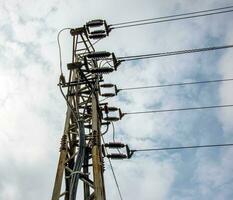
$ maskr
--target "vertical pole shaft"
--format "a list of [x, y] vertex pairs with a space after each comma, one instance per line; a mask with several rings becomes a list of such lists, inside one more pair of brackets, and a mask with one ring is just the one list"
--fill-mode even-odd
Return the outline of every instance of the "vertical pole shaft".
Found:
[[93, 169], [94, 183], [95, 199], [98, 200], [104, 200], [106, 199], [105, 194], [104, 182], [103, 173], [103, 165], [101, 147], [101, 141], [100, 122], [100, 117], [98, 111], [98, 95], [96, 91], [94, 91], [94, 93], [92, 96], [92, 132], [94, 139], [93, 143], [92, 152]]
[[60, 195], [61, 193], [61, 189], [63, 176], [65, 165], [66, 156], [67, 152], [66, 145], [67, 140], [66, 136], [68, 132], [69, 126], [69, 120], [71, 115], [71, 111], [69, 107], [66, 114], [66, 119], [64, 133], [61, 142], [60, 154], [59, 158], [57, 171], [54, 185], [52, 197], [52, 200], [59, 200]]
[[64, 163], [66, 155], [66, 151], [64, 150], [62, 150], [60, 154], [60, 158], [59, 159], [57, 171], [55, 181], [52, 197], [52, 200], [59, 200], [61, 189], [62, 182], [64, 169], [64, 164], [66, 163]]

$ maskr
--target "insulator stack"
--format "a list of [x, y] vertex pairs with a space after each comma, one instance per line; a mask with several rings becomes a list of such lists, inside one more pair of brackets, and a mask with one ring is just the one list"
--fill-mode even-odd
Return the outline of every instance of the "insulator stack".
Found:
[[90, 33], [91, 34], [102, 34], [106, 32], [103, 30], [97, 30]]
[[91, 39], [100, 39], [104, 38], [108, 35], [110, 31], [109, 27], [106, 22], [105, 20], [97, 19], [95, 20], [93, 20], [86, 23], [86, 27], [85, 25], [88, 35], [88, 37]]
[[93, 39], [101, 39], [107, 36], [104, 34], [92, 34], [88, 36], [90, 37], [88, 38]]
[[[106, 103], [102, 109], [106, 115], [106, 117], [102, 118], [105, 120], [111, 122], [113, 122], [121, 120], [121, 119], [123, 115], [120, 108], [115, 107], [111, 107], [107, 106], [107, 105]], [[110, 113], [115, 113], [118, 112], [118, 116], [109, 116]]]
[[[122, 159], [129, 158], [127, 159], [131, 158], [134, 152], [134, 151], [129, 149], [128, 145], [122, 144], [124, 143], [116, 142], [108, 142], [110, 143], [106, 143], [102, 146], [103, 152], [102, 150], [104, 157], [105, 157], [113, 159]], [[118, 152], [120, 153], [114, 153], [108, 154], [106, 148], [111, 149], [118, 149]], [[124, 148], [125, 146], [125, 150], [126, 154], [124, 154], [120, 152], [119, 151], [120, 148]]]
[[108, 92], [102, 93], [100, 89], [100, 95], [104, 97], [113, 97], [117, 95], [118, 90], [116, 86], [116, 85], [109, 83], [104, 83], [106, 84], [102, 84], [101, 83], [100, 88], [113, 88], [114, 90], [114, 92]]
[[93, 74], [108, 74], [114, 71], [115, 70], [109, 67], [102, 67], [100, 68], [96, 68], [89, 71]]
[[110, 148], [124, 148], [125, 146], [125, 144], [118, 142], [108, 142], [110, 143], [106, 143], [105, 146], [105, 147]]
[[99, 27], [103, 25], [104, 24], [104, 20], [98, 19], [94, 20], [92, 20], [86, 23], [86, 25], [88, 28], [93, 27]]
[[115, 87], [115, 85], [110, 83], [104, 83], [106, 84], [101, 84], [100, 87], [107, 88]]
[[112, 53], [104, 51], [100, 51], [98, 52], [94, 52], [87, 54], [87, 56], [86, 57], [90, 59], [103, 59], [108, 57], [112, 55], [110, 54]]
[[117, 95], [114, 93], [104, 93], [102, 94], [101, 95], [101, 96], [106, 97], [113, 97]]
[[106, 155], [107, 158], [114, 159], [126, 159], [127, 157], [127, 155], [120, 153], [114, 153]]
[[[114, 54], [115, 53], [112, 53], [104, 51], [100, 51], [98, 52], [94, 52], [88, 53], [88, 54], [84, 56], [84, 63], [81, 64], [84, 65], [85, 65], [86, 69], [89, 70], [89, 64], [90, 62], [95, 63], [95, 69], [105, 69], [107, 65], [107, 67], [112, 70], [110, 71], [111, 73], [113, 70], [117, 70], [117, 68], [121, 62], [117, 60], [117, 59]], [[100, 61], [106, 61], [102, 66], [102, 63]], [[99, 66], [98, 64], [99, 62]], [[109, 73], [109, 71], [107, 72]]]
[[110, 122], [115, 122], [120, 120], [120, 118], [118, 117], [107, 117], [103, 118], [105, 121]]

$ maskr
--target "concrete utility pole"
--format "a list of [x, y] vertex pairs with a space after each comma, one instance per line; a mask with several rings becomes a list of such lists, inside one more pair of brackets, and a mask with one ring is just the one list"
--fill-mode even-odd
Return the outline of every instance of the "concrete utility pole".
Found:
[[[103, 163], [101, 147], [101, 136], [100, 127], [101, 123], [100, 118], [98, 111], [99, 106], [97, 105], [99, 104], [98, 100], [98, 96], [97, 92], [93, 94], [92, 95], [92, 131], [94, 140], [93, 142], [92, 153], [93, 171], [94, 181], [95, 195], [96, 199], [103, 200], [101, 199], [106, 199], [105, 196], [104, 180], [103, 175]], [[98, 83], [99, 82], [96, 82], [96, 86]]]

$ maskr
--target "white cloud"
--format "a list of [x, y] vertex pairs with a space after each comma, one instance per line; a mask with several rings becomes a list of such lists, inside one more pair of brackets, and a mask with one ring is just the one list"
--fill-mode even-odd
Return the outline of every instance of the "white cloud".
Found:
[[[162, 162], [158, 160], [153, 161], [148, 157], [141, 157], [135, 159], [131, 161], [124, 161], [119, 164], [119, 161], [113, 162], [115, 171], [116, 175], [117, 173], [118, 180], [124, 199], [145, 199], [149, 200], [156, 199], [160, 200], [168, 198], [169, 190], [174, 180], [176, 174], [173, 165], [170, 160]], [[117, 190], [112, 193], [109, 189], [107, 193], [109, 199], [118, 199]], [[112, 184], [111, 185], [115, 184], [111, 178], [112, 176], [111, 172], [107, 171], [107, 181], [108, 185]]]
[[229, 187], [231, 187], [232, 181], [232, 177], [229, 175], [231, 174], [233, 169], [233, 165], [230, 159], [232, 153], [232, 149], [225, 149], [227, 150], [222, 150], [220, 153], [220, 158], [217, 162], [215, 158], [210, 158], [208, 153], [200, 155], [199, 153], [199, 160], [198, 167], [196, 171], [196, 178], [194, 178], [198, 181], [199, 185], [198, 184], [200, 194], [209, 198], [214, 199], [229, 199], [231, 195], [231, 191], [229, 191]]
[[[219, 63], [219, 67], [222, 77], [226, 79], [231, 78], [233, 77], [233, 71], [232, 66], [233, 60], [232, 55], [232, 51], [230, 48], [222, 57]], [[220, 120], [221, 118], [223, 124], [224, 132], [232, 138], [233, 135], [231, 129], [232, 131], [233, 126], [232, 125], [231, 118], [233, 117], [232, 110], [233, 109], [225, 109], [220, 111]], [[233, 100], [233, 96], [230, 91], [233, 89], [232, 83], [230, 82], [228, 83], [222, 83], [219, 89], [220, 99], [220, 100], [222, 103], [223, 104], [232, 104]], [[231, 43], [233, 42], [233, 36], [232, 38], [233, 29], [231, 29], [228, 33], [226, 40], [226, 42], [230, 44]]]

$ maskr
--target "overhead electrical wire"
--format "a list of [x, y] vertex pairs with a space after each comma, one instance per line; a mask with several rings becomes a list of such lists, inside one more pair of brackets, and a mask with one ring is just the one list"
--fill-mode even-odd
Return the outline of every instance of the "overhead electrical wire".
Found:
[[[111, 25], [110, 26], [111, 29], [116, 29], [132, 27], [145, 25], [159, 23], [174, 21], [201, 17], [209, 16], [219, 14], [221, 14], [233, 12], [233, 9], [225, 10], [222, 9], [227, 9], [225, 8], [219, 8], [214, 10], [224, 10], [222, 11], [211, 12], [215, 9], [203, 11], [199, 11], [191, 13], [186, 13], [174, 15], [167, 16], [155, 18], [141, 20], [125, 22]], [[229, 8], [232, 8], [232, 6], [229, 6]], [[197, 14], [200, 13], [202, 14]], [[153, 20], [155, 21], [152, 21]]]
[[233, 8], [233, 6], [225, 6], [227, 7], [222, 7], [218, 8], [210, 9], [198, 11], [185, 13], [172, 15], [164, 16], [160, 17], [150, 18], [139, 20], [130, 21], [118, 23], [112, 24], [109, 26], [113, 26], [124, 25], [134, 23], [149, 21], [154, 20], [164, 19], [174, 17], [184, 16], [186, 15], [197, 14], [207, 12], [222, 10]]
[[118, 192], [121, 200], [123, 200], [119, 185], [117, 180], [116, 177], [113, 166], [112, 165], [110, 158], [108, 158], [108, 159], [112, 173], [115, 181], [115, 183], [117, 187]]
[[183, 108], [167, 109], [155, 110], [145, 111], [141, 111], [129, 112], [123, 113], [123, 117], [125, 115], [131, 115], [142, 114], [157, 113], [174, 112], [180, 111], [197, 110], [209, 109], [218, 108], [222, 108], [233, 107], [233, 104], [228, 104], [224, 105], [215, 105], [209, 106], [193, 107]]
[[179, 86], [191, 85], [202, 84], [215, 83], [224, 82], [233, 81], [233, 78], [227, 78], [229, 79], [224, 79], [208, 80], [204, 81], [188, 82], [175, 83], [165, 84], [157, 85], [145, 86], [133, 87], [123, 88], [119, 88], [118, 90], [120, 93], [120, 91], [137, 90], [145, 89], [160, 88], [166, 87]]
[[172, 147], [156, 148], [140, 149], [132, 149], [131, 152], [137, 152], [141, 151], [139, 152], [154, 151], [160, 151], [175, 150], [190, 149], [205, 148], [221, 147], [228, 147], [233, 146], [233, 143], [226, 143], [224, 144], [217, 144], [203, 145], [187, 146]]
[[63, 31], [67, 30], [71, 30], [73, 28], [64, 28], [60, 30], [57, 35], [57, 39], [59, 54], [59, 61], [60, 73], [63, 74], [62, 63], [62, 54], [60, 42], [60, 35]]
[[129, 56], [122, 57], [118, 57], [118, 58], [121, 62], [137, 60], [143, 59], [154, 58], [167, 56], [171, 56], [185, 54], [195, 53], [202, 52], [218, 50], [224, 49], [233, 48], [233, 44], [229, 44], [231, 45], [216, 46], [208, 47], [203, 48], [189, 49], [174, 51], [158, 53], [145, 54]]
[[[114, 180], [117, 188], [120, 199], [123, 200], [122, 194], [117, 180], [116, 175], [114, 171], [113, 165], [112, 164], [110, 158], [108, 158], [109, 166], [110, 164], [111, 171], [113, 175]], [[104, 146], [105, 146], [105, 141], [103, 136], [101, 136]], [[106, 153], [107, 151], [107, 149], [105, 148]]]

